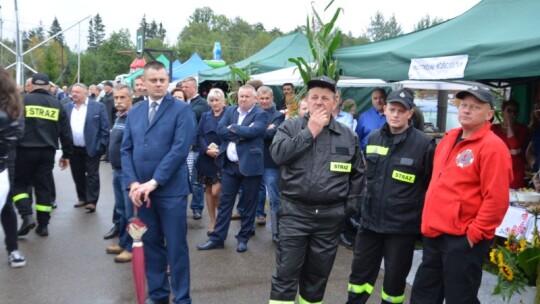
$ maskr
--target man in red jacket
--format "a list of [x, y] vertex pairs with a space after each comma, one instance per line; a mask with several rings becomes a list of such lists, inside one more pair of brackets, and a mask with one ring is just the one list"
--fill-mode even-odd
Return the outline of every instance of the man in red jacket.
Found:
[[462, 303], [480, 303], [477, 294], [481, 281], [483, 260], [489, 249], [496, 227], [500, 225], [509, 205], [509, 185], [512, 178], [512, 167], [510, 155], [504, 143], [490, 129], [490, 120], [494, 115], [493, 98], [489, 91], [476, 87], [456, 94], [461, 101], [458, 117], [461, 127], [449, 131], [439, 144], [435, 152], [432, 178], [426, 194], [421, 229], [424, 238], [423, 259], [415, 278], [410, 303], [442, 303], [445, 298], [447, 304]]

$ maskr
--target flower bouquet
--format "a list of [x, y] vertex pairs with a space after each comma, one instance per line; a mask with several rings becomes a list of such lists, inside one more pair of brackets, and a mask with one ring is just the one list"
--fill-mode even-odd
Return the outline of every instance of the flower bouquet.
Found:
[[[537, 222], [540, 209], [540, 205], [536, 204], [534, 206], [530, 206], [527, 210], [534, 215], [534, 225], [533, 236], [530, 243], [524, 238], [518, 239], [515, 233], [511, 232], [508, 237], [503, 246], [499, 246], [490, 252], [490, 262], [498, 266], [498, 282], [493, 291], [493, 294], [500, 294], [504, 300], [509, 301], [514, 294], [521, 294], [527, 285], [533, 286], [537, 285], [538, 274], [540, 265], [540, 242], [538, 233]], [[538, 298], [538, 288], [536, 297]]]

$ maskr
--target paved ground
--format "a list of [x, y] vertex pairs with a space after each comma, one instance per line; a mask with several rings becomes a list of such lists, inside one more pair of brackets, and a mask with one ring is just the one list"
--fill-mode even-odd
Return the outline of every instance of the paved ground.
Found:
[[[49, 238], [41, 238], [33, 231], [27, 236], [19, 240], [20, 248], [27, 258], [27, 266], [19, 269], [10, 268], [5, 257], [0, 259], [0, 303], [58, 304], [71, 303], [89, 304], [114, 303], [135, 303], [134, 292], [131, 274], [131, 264], [115, 264], [112, 255], [105, 254], [105, 248], [115, 243], [115, 240], [103, 240], [102, 236], [110, 229], [113, 203], [112, 181], [112, 171], [108, 163], [102, 163], [100, 168], [101, 180], [101, 194], [96, 214], [86, 214], [84, 210], [72, 208], [77, 199], [69, 169], [63, 172], [56, 169], [54, 173], [57, 188], [59, 208], [53, 211]], [[237, 253], [234, 235], [238, 230], [238, 222], [233, 222], [224, 250], [200, 252], [195, 249], [196, 245], [206, 240], [208, 215], [204, 212], [202, 221], [195, 221], [189, 218], [188, 240], [191, 259], [191, 291], [193, 303], [210, 304], [237, 304], [268, 303], [271, 276], [274, 266], [274, 249], [268, 227], [258, 227], [255, 235], [249, 243], [249, 250], [242, 254]], [[352, 259], [352, 252], [340, 247], [327, 289], [324, 303], [346, 303], [347, 280]], [[380, 303], [380, 290], [378, 286], [370, 303]], [[410, 288], [407, 288], [407, 303]], [[0, 236], [3, 240], [3, 231]]]

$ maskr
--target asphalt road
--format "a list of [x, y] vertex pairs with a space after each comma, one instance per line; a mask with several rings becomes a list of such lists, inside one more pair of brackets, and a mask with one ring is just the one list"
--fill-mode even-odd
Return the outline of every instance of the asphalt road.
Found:
[[[112, 170], [109, 164], [102, 162], [100, 169], [101, 184], [100, 197], [96, 212], [92, 214], [85, 213], [84, 209], [72, 207], [77, 200], [75, 189], [69, 169], [64, 172], [55, 167], [54, 174], [57, 190], [57, 200], [59, 207], [53, 211], [49, 230], [50, 236], [46, 238], [39, 237], [33, 230], [19, 241], [19, 246], [27, 261], [27, 266], [17, 269], [11, 268], [7, 262], [7, 255], [4, 256], [4, 262], [0, 262], [0, 303], [53, 304], [136, 303], [131, 271], [131, 263], [118, 264], [113, 261], [114, 255], [106, 255], [105, 248], [116, 243], [118, 239], [104, 240], [103, 236], [112, 226], [111, 220], [114, 201], [112, 186]], [[248, 251], [241, 254], [236, 252], [236, 241], [234, 236], [239, 229], [239, 221], [233, 221], [224, 249], [201, 252], [196, 250], [195, 246], [206, 241], [206, 234], [208, 223], [207, 213], [203, 211], [203, 219], [196, 221], [191, 218], [191, 211], [188, 211], [188, 240], [191, 262], [191, 292], [193, 303], [208, 304], [237, 304], [268, 303], [271, 278], [275, 261], [275, 248], [271, 240], [270, 227], [257, 227], [256, 234], [250, 241]], [[340, 247], [326, 291], [324, 302], [331, 304], [347, 302], [347, 283], [352, 257], [352, 251]], [[380, 292], [381, 272], [377, 285], [369, 303], [380, 303]], [[411, 288], [407, 287], [406, 294], [407, 303]], [[4, 237], [2, 230], [0, 237]]]

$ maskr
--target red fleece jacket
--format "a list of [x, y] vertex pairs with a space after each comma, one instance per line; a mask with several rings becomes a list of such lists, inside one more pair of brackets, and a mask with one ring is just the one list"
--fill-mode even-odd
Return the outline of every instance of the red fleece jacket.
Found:
[[435, 237], [445, 234], [461, 236], [466, 234], [473, 243], [493, 238], [495, 229], [500, 225], [509, 205], [509, 183], [513, 179], [511, 157], [504, 142], [490, 130], [491, 124], [487, 123], [468, 138], [453, 146], [462, 129], [458, 128], [449, 131], [436, 148], [432, 177], [426, 196], [422, 219], [421, 231], [426, 237]]

